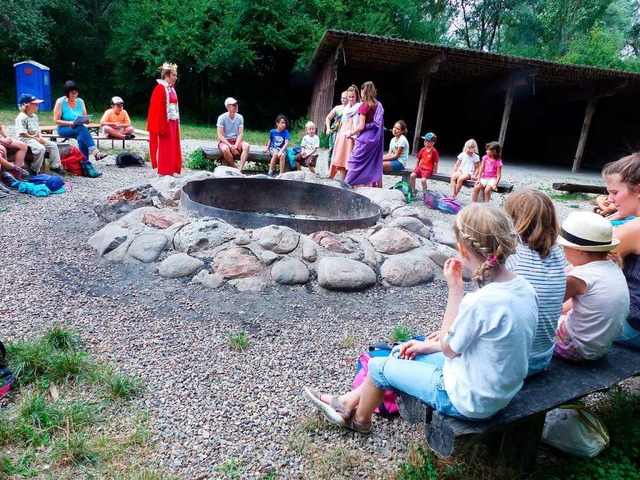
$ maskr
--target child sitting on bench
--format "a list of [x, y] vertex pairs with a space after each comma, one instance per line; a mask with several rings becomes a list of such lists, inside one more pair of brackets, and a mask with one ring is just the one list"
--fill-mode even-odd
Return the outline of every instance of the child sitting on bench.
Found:
[[[367, 379], [354, 390], [339, 396], [332, 396], [307, 387], [305, 393], [330, 423], [365, 434], [370, 433], [372, 413], [382, 400], [386, 389], [408, 393], [442, 413], [464, 419], [486, 419], [505, 407], [521, 388], [527, 373], [529, 356], [538, 318], [537, 298], [532, 286], [525, 279], [505, 269], [505, 260], [516, 251], [517, 237], [512, 221], [504, 211], [494, 206], [473, 204], [462, 209], [456, 217], [453, 227], [461, 259], [449, 258], [444, 265], [444, 273], [449, 289], [447, 304], [441, 329], [431, 334], [423, 341], [411, 340], [394, 348], [390, 356], [372, 358], [369, 362]], [[475, 272], [473, 279], [479, 290], [464, 295], [463, 267]]]
[[607, 255], [620, 242], [612, 236], [612, 224], [599, 215], [591, 212], [572, 212], [562, 225], [558, 241], [564, 248], [565, 257], [574, 267], [567, 273], [564, 314], [559, 318], [556, 335], [555, 355], [567, 360], [578, 362], [598, 359], [603, 356], [610, 350], [612, 343], [621, 333], [622, 325], [628, 314], [630, 301], [627, 283], [622, 271], [612, 260], [608, 260]]

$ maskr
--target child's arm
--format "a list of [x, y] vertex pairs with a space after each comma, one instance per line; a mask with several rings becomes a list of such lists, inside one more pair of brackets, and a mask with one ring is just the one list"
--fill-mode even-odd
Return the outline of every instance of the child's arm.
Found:
[[329, 135], [331, 134], [331, 123], [333, 119], [336, 115], [338, 106], [335, 106], [329, 113], [326, 117], [325, 120], [326, 130], [326, 134]]
[[481, 166], [481, 161], [477, 161], [476, 163], [475, 161], [475, 169], [473, 175], [472, 180], [477, 180], [480, 178]]
[[566, 301], [578, 295], [584, 294], [587, 288], [586, 283], [582, 280], [574, 276], [567, 276], [566, 281], [566, 289], [564, 299]]
[[270, 135], [263, 150], [263, 153], [265, 153], [269, 150], [271, 143], [271, 137]]
[[453, 173], [459, 170], [461, 163], [460, 159], [457, 159], [452, 170], [452, 174]]
[[434, 149], [433, 162], [434, 167], [432, 173], [437, 174], [438, 172], [439, 158], [439, 154], [436, 149], [435, 151]]
[[397, 146], [396, 148], [396, 152], [392, 154], [390, 153], [389, 153], [383, 157], [383, 161], [388, 161], [397, 160], [403, 152], [404, 148], [403, 146]]
[[476, 180], [476, 184], [479, 184], [480, 182], [481, 177], [482, 173], [484, 170], [484, 165], [485, 163], [484, 158], [481, 162], [479, 167], [477, 171]]
[[284, 143], [280, 150], [279, 154], [282, 155], [284, 155], [290, 143], [290, 140], [287, 138]]
[[349, 134], [346, 136], [354, 136], [364, 130], [365, 126], [366, 119], [366, 115], [362, 114], [359, 114], [359, 120], [358, 124], [356, 128], [349, 132], [346, 132]]
[[496, 169], [497, 173], [496, 182], [495, 186], [491, 189], [494, 191], [496, 191], [498, 190], [498, 186], [501, 178], [501, 167], [497, 167]]

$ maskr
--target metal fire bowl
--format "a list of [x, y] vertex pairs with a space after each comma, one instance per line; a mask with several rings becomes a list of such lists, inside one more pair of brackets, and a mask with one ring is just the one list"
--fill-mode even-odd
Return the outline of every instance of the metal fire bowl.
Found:
[[305, 182], [265, 179], [237, 178], [213, 178], [189, 183], [182, 188], [180, 204], [184, 211], [205, 217], [218, 217], [239, 228], [256, 228], [272, 225], [287, 226], [301, 233], [307, 234], [322, 230], [326, 230], [338, 233], [349, 230], [369, 227], [376, 224], [380, 216], [380, 207], [365, 197], [346, 189]]

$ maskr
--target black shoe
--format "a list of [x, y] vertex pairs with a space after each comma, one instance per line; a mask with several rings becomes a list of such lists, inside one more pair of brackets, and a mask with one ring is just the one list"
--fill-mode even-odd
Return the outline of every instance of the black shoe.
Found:
[[128, 140], [136, 138], [134, 134], [126, 134], [124, 138]]
[[56, 167], [54, 168], [50, 168], [50, 171], [59, 175], [65, 175], [66, 173], [67, 172], [60, 167]]

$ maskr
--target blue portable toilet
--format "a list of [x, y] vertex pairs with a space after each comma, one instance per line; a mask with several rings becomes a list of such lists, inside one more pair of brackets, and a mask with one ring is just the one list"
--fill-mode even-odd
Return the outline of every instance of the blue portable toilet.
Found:
[[41, 110], [52, 110], [50, 78], [50, 68], [32, 60], [28, 60], [14, 64], [16, 76], [16, 105], [20, 96], [24, 93], [29, 93], [45, 101], [40, 106]]

